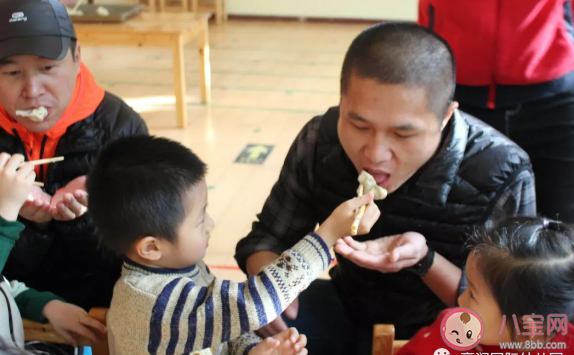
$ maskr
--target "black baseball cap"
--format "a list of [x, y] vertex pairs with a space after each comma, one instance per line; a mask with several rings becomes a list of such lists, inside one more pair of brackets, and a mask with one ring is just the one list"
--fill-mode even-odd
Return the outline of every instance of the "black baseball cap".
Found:
[[0, 0], [0, 58], [5, 58], [17, 55], [31, 55], [56, 60], [62, 60], [67, 54], [71, 39], [76, 39], [76, 34], [73, 25], [66, 8], [59, 0]]

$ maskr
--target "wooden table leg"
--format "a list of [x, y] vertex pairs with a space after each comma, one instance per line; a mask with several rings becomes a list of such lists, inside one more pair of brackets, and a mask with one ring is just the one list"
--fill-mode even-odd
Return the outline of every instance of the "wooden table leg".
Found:
[[149, 2], [148, 7], [149, 5], [149, 9], [151, 12], [155, 12], [156, 10], [156, 0], [148, 0]]
[[182, 11], [185, 12], [189, 11], [189, 9], [188, 0], [183, 0], [181, 1], [182, 5]]
[[201, 98], [202, 103], [211, 103], [211, 77], [210, 62], [209, 41], [208, 24], [205, 20], [202, 27], [202, 33], [199, 34], [198, 42], [199, 48], [199, 67]]
[[224, 6], [223, 1], [225, 0], [215, 0], [216, 14], [216, 23], [219, 25], [223, 23], [224, 15]]
[[158, 9], [160, 12], [164, 12], [166, 7], [166, 0], [159, 0], [159, 4]]
[[175, 41], [173, 48], [173, 67], [174, 85], [176, 104], [175, 102], [177, 118], [177, 124], [179, 128], [185, 128], [188, 124], [187, 120], [186, 85], [185, 71], [184, 52], [184, 44], [182, 36], [179, 36]]
[[199, 11], [199, 0], [191, 0], [191, 11], [197, 14]]

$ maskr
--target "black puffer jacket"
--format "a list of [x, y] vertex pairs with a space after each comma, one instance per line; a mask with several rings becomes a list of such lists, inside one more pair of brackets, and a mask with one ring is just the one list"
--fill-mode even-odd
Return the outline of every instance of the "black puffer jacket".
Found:
[[[464, 259], [462, 247], [470, 230], [504, 214], [535, 214], [535, 199], [533, 175], [528, 155], [514, 143], [479, 120], [457, 111], [444, 130], [441, 144], [434, 156], [399, 189], [377, 204], [381, 211], [381, 216], [368, 235], [356, 237], [361, 241], [399, 234], [410, 231], [418, 232], [425, 236], [429, 245], [458, 266], [462, 266]], [[311, 231], [317, 222], [323, 222], [340, 204], [356, 195], [358, 173], [346, 154], [339, 140], [337, 130], [339, 111], [337, 107], [329, 109], [324, 115], [312, 119], [301, 131], [289, 152], [279, 178], [250, 234], [238, 243], [235, 257], [244, 271], [246, 258], [255, 252], [268, 250], [279, 253], [290, 247]], [[368, 325], [379, 323], [395, 324], [397, 338], [408, 339], [423, 326], [431, 324], [445, 306], [423, 282], [420, 277], [408, 271], [386, 274], [362, 268], [337, 254], [338, 265], [332, 269], [331, 276], [345, 305], [358, 322]]]
[[[4, 270], [4, 275], [9, 279], [14, 279], [25, 283], [30, 287], [42, 291], [51, 291], [70, 302], [86, 308], [109, 305], [113, 286], [119, 276], [121, 268], [121, 259], [105, 251], [99, 244], [95, 228], [88, 212], [84, 216], [69, 222], [52, 221], [46, 230], [38, 230], [34, 223], [21, 219], [26, 227], [12, 252]], [[141, 134], [148, 134], [147, 126], [140, 116], [123, 101], [110, 93], [106, 93], [103, 100], [92, 115], [70, 126], [60, 140], [55, 155], [65, 157], [64, 161], [48, 165], [45, 181], [45, 192], [51, 195], [75, 178], [87, 174], [96, 156], [105, 144], [120, 137]], [[27, 156], [19, 137], [0, 130], [0, 151], [13, 154], [18, 153]]]
[[[482, 122], [457, 110], [444, 133], [442, 145], [433, 158], [402, 186], [384, 200], [377, 203], [381, 211], [381, 216], [369, 235], [357, 237], [361, 241], [413, 231], [424, 235], [429, 246], [461, 268], [465, 260], [462, 250], [467, 237], [473, 228], [504, 214], [535, 214], [535, 193], [533, 175], [528, 155], [515, 144]], [[395, 323], [397, 333], [410, 338], [417, 329], [431, 323], [445, 306], [424, 283], [420, 277], [406, 270], [386, 274], [362, 268], [337, 254], [338, 266], [331, 271], [331, 276], [339, 290], [344, 302], [359, 321], [369, 324], [380, 323]], [[340, 145], [336, 129], [338, 118], [338, 111], [323, 117], [317, 145], [316, 160], [322, 163], [315, 165], [316, 200], [323, 202], [317, 205], [320, 220], [326, 219], [339, 204], [355, 193], [357, 186], [356, 171]]]

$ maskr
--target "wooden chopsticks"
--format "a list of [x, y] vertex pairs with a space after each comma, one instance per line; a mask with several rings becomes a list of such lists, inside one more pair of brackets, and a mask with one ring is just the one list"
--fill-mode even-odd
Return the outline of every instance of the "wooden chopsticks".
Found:
[[[18, 168], [20, 168], [26, 164], [30, 163], [33, 165], [43, 165], [61, 161], [65, 160], [64, 159], [64, 156], [56, 157], [46, 159], [42, 159], [31, 161], [24, 162], [20, 164]], [[36, 181], [32, 184], [35, 186], [44, 187], [44, 183], [42, 182]]]
[[33, 165], [40, 165], [52, 163], [62, 161], [64, 160], [64, 157], [62, 156], [58, 157], [51, 158], [35, 160], [31, 161], [24, 162], [19, 165], [19, 169], [20, 168], [25, 165], [25, 164], [30, 163]]

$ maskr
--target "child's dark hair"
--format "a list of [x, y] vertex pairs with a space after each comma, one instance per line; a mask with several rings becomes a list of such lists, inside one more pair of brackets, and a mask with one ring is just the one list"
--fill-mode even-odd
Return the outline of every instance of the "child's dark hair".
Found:
[[103, 241], [113, 251], [125, 255], [134, 242], [145, 236], [153, 236], [163, 238], [175, 243], [177, 239], [178, 229], [185, 218], [190, 207], [186, 201], [191, 188], [197, 185], [206, 175], [206, 165], [190, 150], [179, 143], [163, 138], [148, 136], [132, 136], [115, 141], [106, 146], [99, 155], [87, 178], [88, 208]]
[[[534, 314], [543, 317], [544, 325], [543, 333], [548, 336], [552, 335], [547, 333], [548, 314], [565, 314], [570, 321], [574, 313], [574, 229], [569, 225], [556, 221], [534, 217], [508, 217], [490, 228], [477, 233], [468, 242], [476, 258], [476, 266], [500, 308], [502, 315], [506, 315], [506, 326], [510, 327], [513, 340], [517, 336], [512, 315], [516, 315], [518, 323], [522, 325], [522, 317]], [[540, 321], [540, 318], [534, 318], [535, 321]]]

